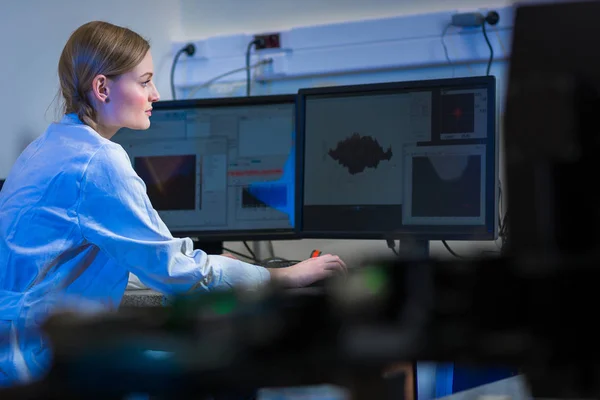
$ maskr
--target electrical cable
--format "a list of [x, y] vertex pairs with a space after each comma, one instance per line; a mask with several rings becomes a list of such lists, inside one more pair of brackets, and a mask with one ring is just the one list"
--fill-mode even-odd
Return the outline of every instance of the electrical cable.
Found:
[[450, 58], [449, 55], [448, 49], [445, 40], [445, 38], [451, 26], [453, 26], [450, 22], [444, 29], [442, 34], [441, 37], [441, 41], [443, 48], [446, 60], [448, 64], [448, 65], [452, 67], [452, 77], [456, 76], [455, 75], [455, 67]]
[[499, 236], [502, 240], [501, 251], [503, 251], [510, 241], [509, 226], [509, 210], [508, 207], [503, 217], [503, 219], [500, 230]]
[[487, 66], [486, 72], [486, 76], [490, 75], [491, 66], [494, 58], [494, 51], [488, 36], [487, 33], [486, 26], [486, 22], [485, 19], [482, 25], [482, 31], [486, 42], [490, 51], [490, 55]]
[[499, 247], [502, 252], [504, 248], [508, 241], [508, 206], [502, 214], [504, 205], [502, 188], [500, 184], [499, 191], [499, 233], [498, 235], [502, 242], [501, 246]]
[[[186, 98], [192, 98], [197, 92], [206, 87], [210, 86], [217, 81], [223, 78], [236, 73], [244, 71], [248, 69], [247, 67], [242, 67], [224, 73], [213, 78], [199, 85], [192, 88], [188, 94]], [[273, 59], [269, 58], [267, 59], [261, 60], [250, 66], [250, 70], [256, 68], [262, 65], [266, 65], [271, 63]]]
[[258, 44], [263, 43], [263, 39], [254, 39], [248, 44], [246, 52], [246, 95], [249, 96], [251, 95], [251, 83], [250, 62], [250, 56], [252, 47]]
[[175, 56], [171, 67], [170, 76], [170, 82], [172, 98], [174, 100], [176, 100], [176, 93], [174, 83], [174, 79], [175, 69], [180, 56], [185, 53], [189, 56], [193, 56], [196, 50], [194, 45], [190, 43], [178, 51]]
[[499, 187], [498, 212], [498, 216], [499, 230], [500, 228], [501, 230], [503, 221], [502, 222], [503, 216], [503, 199], [502, 186], [500, 181], [499, 183]]
[[499, 33], [499, 29], [495, 29], [494, 32], [498, 42], [502, 51], [502, 57], [505, 58], [507, 57], [507, 51], [505, 47], [504, 43]]
[[258, 259], [256, 255], [252, 249], [250, 247], [246, 241], [243, 241], [243, 243], [245, 247], [248, 251], [252, 257], [255, 261], [258, 261]]
[[[498, 201], [498, 239], [501, 239], [501, 235], [503, 222], [503, 199], [502, 186], [501, 181], [499, 181], [499, 185], [498, 190], [499, 188]], [[500, 251], [502, 246], [498, 245], [497, 239], [493, 242], [495, 242], [496, 246]]]
[[266, 259], [260, 261], [260, 264], [264, 266], [270, 262], [281, 262], [292, 263], [296, 264], [302, 262], [302, 260], [293, 260], [280, 257], [270, 257]]
[[396, 249], [396, 244], [394, 240], [388, 239], [386, 241], [388, 248], [390, 248], [396, 256], [400, 256], [399, 252]]
[[458, 254], [453, 250], [451, 248], [445, 240], [442, 240], [442, 243], [446, 249], [447, 249], [449, 253], [455, 257], [460, 258], [467, 258]]
[[271, 257], [275, 257], [274, 245], [273, 244], [271, 240], [267, 241], [267, 244], [269, 251]]

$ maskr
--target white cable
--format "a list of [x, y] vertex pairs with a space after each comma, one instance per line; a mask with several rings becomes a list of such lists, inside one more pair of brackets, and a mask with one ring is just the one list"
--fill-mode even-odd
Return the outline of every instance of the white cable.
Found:
[[189, 93], [186, 98], [189, 99], [193, 97], [197, 92], [206, 87], [210, 86], [214, 83], [223, 78], [233, 74], [255, 68], [262, 65], [266, 65], [271, 63], [273, 59], [269, 58], [257, 62], [249, 67], [243, 67], [232, 70], [220, 75], [213, 78], [199, 85], [193, 87]]
[[499, 33], [499, 32], [498, 28], [495, 28], [494, 31], [501, 48], [503, 56], [503, 58], [506, 58], [507, 56], [507, 52], [505, 48], [504, 44]]

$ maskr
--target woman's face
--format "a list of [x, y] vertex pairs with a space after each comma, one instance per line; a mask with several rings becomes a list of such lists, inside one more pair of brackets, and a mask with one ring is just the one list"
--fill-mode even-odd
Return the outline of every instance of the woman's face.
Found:
[[140, 64], [131, 71], [113, 79], [109, 79], [106, 86], [108, 90], [106, 94], [109, 101], [102, 104], [103, 109], [99, 116], [99, 127], [111, 136], [122, 127], [138, 130], [149, 129], [152, 104], [160, 99], [159, 94], [152, 80], [153, 74], [153, 60], [149, 50]]

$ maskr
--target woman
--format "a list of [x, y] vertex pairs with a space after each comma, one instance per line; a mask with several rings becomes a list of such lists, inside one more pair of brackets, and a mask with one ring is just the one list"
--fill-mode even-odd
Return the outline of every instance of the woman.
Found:
[[[288, 268], [270, 270], [224, 256], [212, 255], [193, 249], [190, 238], [174, 238], [151, 205], [142, 180], [138, 177], [122, 147], [109, 140], [122, 127], [141, 130], [149, 128], [152, 103], [160, 99], [153, 81], [153, 64], [148, 42], [130, 30], [103, 22], [91, 22], [78, 28], [67, 41], [59, 61], [60, 90], [65, 103], [65, 114], [61, 121], [53, 124], [20, 155], [6, 181], [0, 197], [0, 343], [0, 385], [42, 376], [49, 366], [50, 358], [46, 344], [41, 339], [19, 334], [38, 326], [54, 308], [67, 307], [114, 309], [119, 305], [131, 271], [150, 288], [166, 293], [212, 290], [236, 286], [257, 287], [270, 280], [276, 280], [289, 287], [304, 286], [345, 269], [345, 265], [337, 256], [327, 255], [305, 261]], [[10, 344], [3, 339], [11, 335]], [[12, 351], [3, 351], [9, 345]]]

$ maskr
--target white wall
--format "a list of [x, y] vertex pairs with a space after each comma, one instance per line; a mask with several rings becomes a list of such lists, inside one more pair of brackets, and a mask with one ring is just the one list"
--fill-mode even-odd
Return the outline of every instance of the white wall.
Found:
[[516, 4], [543, 2], [557, 2], [570, 0], [325, 0], [191, 0], [179, 0], [181, 5], [183, 34], [186, 38], [197, 39], [213, 36], [242, 33], [255, 33], [275, 31], [300, 26], [306, 26], [414, 14], [466, 9], [470, 10], [485, 7], [499, 7]]
[[403, 15], [433, 12], [454, 9], [471, 9], [485, 7], [499, 7], [511, 4], [513, 0], [343, 0], [275, 0], [181, 0], [183, 34], [187, 37], [195, 39], [228, 34], [270, 32], [300, 26], [306, 26]]
[[93, 20], [102, 20], [129, 27], [151, 41], [156, 73], [156, 81], [160, 92], [169, 94], [169, 73], [172, 57], [170, 52], [172, 39], [182, 36], [178, 1], [160, 0], [52, 0], [3, 0], [0, 15], [0, 51], [2, 58], [0, 65], [0, 80], [3, 94], [0, 98], [0, 119], [3, 123], [0, 133], [0, 178], [6, 177], [17, 156], [30, 141], [43, 133], [49, 122], [56, 119], [54, 98], [58, 89], [57, 64], [62, 49], [72, 31], [84, 23]]

